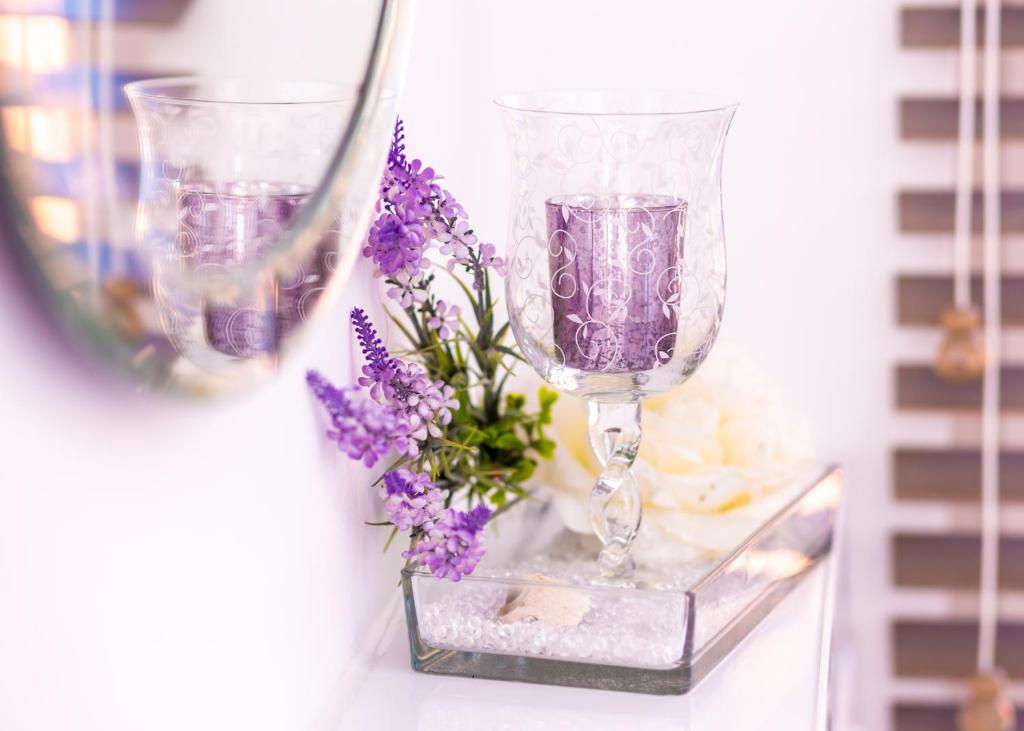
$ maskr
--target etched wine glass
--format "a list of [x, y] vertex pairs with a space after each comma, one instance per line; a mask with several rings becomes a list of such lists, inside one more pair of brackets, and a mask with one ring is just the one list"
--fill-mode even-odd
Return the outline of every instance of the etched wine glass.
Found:
[[602, 545], [598, 565], [605, 576], [625, 576], [634, 569], [630, 549], [641, 522], [641, 496], [631, 469], [641, 443], [641, 401], [684, 382], [706, 358], [719, 332], [726, 290], [726, 266], [721, 193], [721, 170], [724, 142], [737, 105], [708, 97], [671, 92], [538, 92], [498, 97], [510, 145], [512, 178], [506, 297], [512, 331], [530, 363], [544, 379], [561, 391], [582, 396], [588, 401], [590, 441], [602, 468], [591, 494], [590, 511], [594, 530]]

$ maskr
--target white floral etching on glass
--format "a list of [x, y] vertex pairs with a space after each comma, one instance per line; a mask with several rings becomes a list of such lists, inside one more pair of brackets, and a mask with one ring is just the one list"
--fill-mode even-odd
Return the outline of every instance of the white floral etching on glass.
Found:
[[720, 186], [721, 151], [731, 115], [720, 111], [679, 115], [564, 115], [507, 110], [506, 117], [512, 151], [513, 187], [510, 220], [508, 299], [513, 326], [527, 357], [586, 372], [605, 373], [649, 372], [668, 367], [684, 378], [700, 364], [717, 336], [724, 304], [726, 274]]

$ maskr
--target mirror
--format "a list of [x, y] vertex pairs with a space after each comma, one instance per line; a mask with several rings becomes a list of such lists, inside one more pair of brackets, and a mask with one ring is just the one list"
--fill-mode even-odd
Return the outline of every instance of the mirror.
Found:
[[238, 390], [270, 377], [347, 276], [366, 231], [397, 108], [411, 29], [414, 0], [294, 0], [289, 3], [253, 3], [249, 0], [0, 0], [0, 236], [61, 331], [123, 369], [143, 388], [200, 396]]

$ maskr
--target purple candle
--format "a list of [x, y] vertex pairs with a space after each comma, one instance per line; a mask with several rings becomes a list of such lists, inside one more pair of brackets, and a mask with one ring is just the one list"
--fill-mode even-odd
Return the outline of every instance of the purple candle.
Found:
[[[310, 193], [309, 187], [283, 184], [237, 182], [226, 184], [195, 182], [183, 186], [178, 196], [179, 228], [176, 242], [179, 252], [197, 267], [226, 267], [258, 259], [273, 245], [294, 215], [305, 205]], [[331, 271], [329, 260], [334, 248], [332, 232], [328, 232], [307, 264], [285, 279], [275, 279], [262, 288], [257, 287], [250, 300], [240, 306], [205, 304], [203, 309], [207, 342], [213, 349], [241, 358], [249, 358], [276, 352], [283, 337], [305, 318], [304, 313], [323, 291]]]
[[559, 358], [567, 365], [581, 370], [618, 373], [648, 370], [669, 361], [675, 348], [680, 290], [679, 263], [682, 255], [686, 202], [663, 196], [621, 195], [603, 197], [566, 196], [549, 199], [546, 203], [551, 301], [554, 318], [554, 339]]

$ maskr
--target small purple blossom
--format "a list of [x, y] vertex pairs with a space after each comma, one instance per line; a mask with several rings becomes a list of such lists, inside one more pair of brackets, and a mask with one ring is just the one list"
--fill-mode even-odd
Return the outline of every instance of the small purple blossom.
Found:
[[482, 531], [492, 513], [485, 505], [480, 505], [468, 512], [463, 512], [450, 508], [444, 511], [431, 529], [416, 544], [410, 551], [406, 551], [403, 556], [414, 561], [421, 566], [426, 566], [437, 578], [446, 578], [456, 582], [466, 575], [471, 574], [485, 553]]
[[399, 365], [391, 382], [394, 392], [394, 403], [403, 408], [411, 426], [413, 438], [426, 439], [428, 435], [432, 437], [440, 437], [441, 433], [438, 425], [448, 425], [452, 419], [452, 409], [458, 409], [458, 401], [454, 396], [454, 389], [440, 380], [431, 381], [421, 365], [396, 361]]
[[435, 225], [435, 238], [442, 243], [440, 252], [450, 257], [447, 268], [451, 270], [457, 265], [470, 265], [471, 246], [477, 243], [477, 238], [469, 228], [468, 221], [460, 220], [449, 226], [444, 222]]
[[437, 202], [437, 206], [439, 211], [442, 216], [449, 219], [462, 218], [468, 218], [468, 215], [463, 207], [448, 190], [442, 190]]
[[434, 521], [444, 508], [444, 496], [426, 473], [414, 472], [404, 468], [400, 468], [383, 474], [383, 483], [379, 489], [380, 495], [384, 502], [384, 507], [394, 525], [402, 531], [420, 526], [429, 531]]
[[419, 445], [412, 435], [412, 429], [408, 419], [400, 410], [374, 402], [360, 395], [358, 387], [339, 389], [328, 382], [317, 371], [308, 371], [307, 382], [314, 395], [323, 405], [331, 418], [333, 428], [326, 432], [327, 436], [338, 444], [339, 449], [352, 459], [360, 460], [368, 467], [372, 467], [379, 459], [393, 452], [415, 458], [419, 453]]
[[405, 271], [401, 271], [391, 278], [396, 284], [387, 290], [387, 296], [391, 299], [397, 300], [400, 306], [405, 309], [424, 302], [428, 299], [428, 293], [423, 284], [422, 275], [411, 276]]
[[367, 243], [362, 252], [365, 257], [372, 259], [381, 273], [387, 276], [392, 276], [404, 271], [412, 275], [418, 274], [424, 267], [423, 254], [427, 241], [424, 225], [415, 211], [400, 208], [393, 211], [384, 211], [373, 224], [368, 235]]
[[500, 275], [505, 276], [505, 262], [503, 258], [495, 256], [496, 252], [496, 248], [494, 244], [490, 243], [484, 243], [479, 246], [480, 261], [482, 266], [494, 268]]
[[448, 305], [444, 300], [439, 300], [436, 304], [434, 310], [434, 315], [428, 320], [427, 324], [430, 329], [437, 331], [440, 338], [447, 339], [451, 337], [454, 332], [458, 330], [458, 319], [460, 312], [460, 307], [456, 305]]
[[416, 159], [404, 166], [396, 166], [390, 171], [394, 177], [395, 182], [390, 189], [393, 202], [406, 204], [417, 208], [425, 204], [433, 197], [442, 193], [439, 185], [435, 182], [438, 178], [433, 168], [423, 166], [422, 160]]

